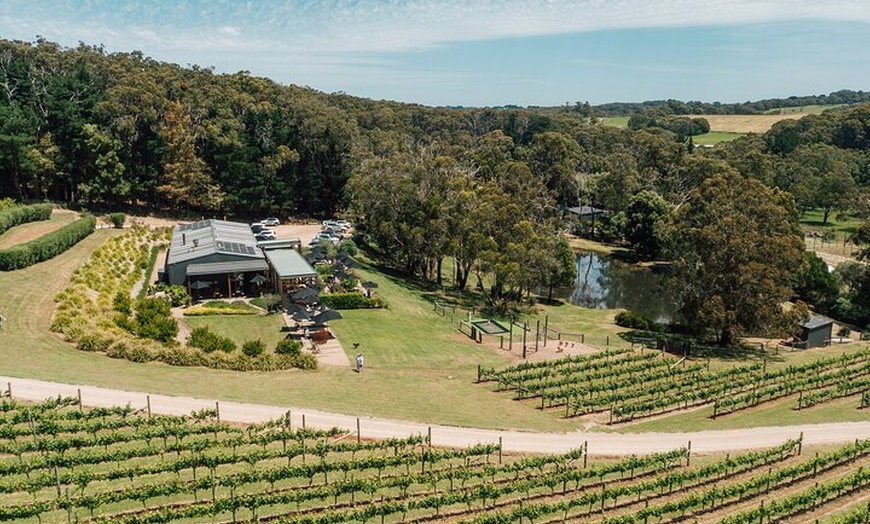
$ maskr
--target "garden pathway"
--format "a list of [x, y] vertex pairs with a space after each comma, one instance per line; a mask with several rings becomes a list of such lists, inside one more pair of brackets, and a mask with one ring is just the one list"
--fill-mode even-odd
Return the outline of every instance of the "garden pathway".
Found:
[[[624, 434], [589, 432], [547, 433], [493, 430], [436, 425], [333, 413], [287, 406], [273, 406], [219, 401], [220, 420], [242, 423], [256, 423], [275, 419], [290, 413], [293, 427], [301, 426], [304, 417], [306, 427], [321, 428], [338, 427], [355, 433], [359, 423], [360, 434], [366, 438], [391, 438], [431, 432], [433, 444], [439, 446], [464, 447], [479, 443], [494, 443], [502, 439], [504, 451], [522, 452], [561, 453], [588, 442], [590, 454], [614, 456], [649, 453], [677, 448], [691, 442], [693, 452], [733, 451], [773, 446], [803, 433], [805, 444], [830, 444], [847, 442], [870, 437], [870, 420], [861, 422], [706, 431], [690, 433], [650, 433]], [[134, 408], [145, 409], [149, 404], [153, 413], [181, 415], [216, 406], [216, 400], [153, 394], [0, 376], [0, 389], [11, 389], [13, 398], [39, 401], [57, 395], [74, 397], [80, 392], [84, 406], [105, 407], [130, 404]]]

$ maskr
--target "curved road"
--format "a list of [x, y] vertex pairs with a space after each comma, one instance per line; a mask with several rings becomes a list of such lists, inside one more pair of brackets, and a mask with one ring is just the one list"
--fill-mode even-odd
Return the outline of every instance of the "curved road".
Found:
[[733, 451], [774, 446], [803, 433], [805, 444], [829, 444], [846, 442], [870, 437], [870, 420], [862, 422], [708, 431], [689, 433], [656, 433], [626, 434], [575, 432], [562, 434], [491, 430], [433, 425], [368, 417], [362, 418], [301, 408], [261, 405], [162, 395], [0, 376], [0, 391], [10, 390], [13, 398], [37, 401], [60, 395], [74, 397], [80, 393], [84, 406], [107, 407], [129, 404], [136, 409], [147, 409], [149, 405], [152, 413], [172, 415], [185, 415], [195, 411], [218, 406], [221, 420], [243, 423], [258, 423], [278, 418], [290, 412], [292, 427], [299, 427], [304, 420], [306, 427], [325, 428], [338, 427], [354, 433], [359, 426], [361, 436], [369, 438], [405, 437], [412, 434], [425, 434], [431, 430], [433, 446], [465, 447], [478, 443], [495, 443], [501, 438], [504, 451], [518, 452], [562, 453], [587, 443], [590, 455], [618, 455], [642, 454], [673, 449], [691, 443], [692, 452]]

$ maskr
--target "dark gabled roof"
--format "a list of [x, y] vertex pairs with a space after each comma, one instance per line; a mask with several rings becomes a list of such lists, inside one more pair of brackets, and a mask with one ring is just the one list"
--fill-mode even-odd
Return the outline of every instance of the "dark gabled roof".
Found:
[[192, 223], [179, 225], [173, 231], [169, 252], [167, 258], [167, 265], [196, 259], [218, 253], [243, 258], [264, 259], [263, 253], [257, 246], [257, 242], [248, 224], [209, 219]]
[[266, 271], [269, 267], [264, 259], [251, 259], [249, 260], [241, 260], [222, 262], [195, 264], [191, 264], [186, 267], [186, 276], [212, 275], [231, 273], [240, 273], [262, 271]]
[[808, 320], [800, 325], [801, 327], [812, 330], [829, 324], [833, 324], [835, 322], [833, 320], [827, 317], [821, 315], [817, 315], [812, 317]]

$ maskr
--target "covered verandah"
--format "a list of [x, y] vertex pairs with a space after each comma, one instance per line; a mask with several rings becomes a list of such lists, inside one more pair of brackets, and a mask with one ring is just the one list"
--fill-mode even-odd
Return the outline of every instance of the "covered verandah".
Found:
[[261, 259], [195, 264], [190, 264], [186, 269], [186, 284], [189, 294], [196, 299], [239, 297], [246, 296], [258, 296], [263, 290], [268, 289], [268, 266], [265, 260]]

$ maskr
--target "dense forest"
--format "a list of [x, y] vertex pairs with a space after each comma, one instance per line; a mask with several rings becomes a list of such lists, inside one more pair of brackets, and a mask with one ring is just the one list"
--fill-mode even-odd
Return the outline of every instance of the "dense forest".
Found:
[[[329, 216], [343, 210], [364, 217], [363, 232], [385, 262], [425, 279], [441, 281], [443, 259], [453, 258], [454, 281], [464, 288], [474, 273], [491, 276], [490, 296], [495, 304], [565, 282], [570, 255], [559, 234], [565, 207], [590, 204], [608, 210], [610, 219], [596, 225], [597, 238], [624, 242], [648, 259], [665, 256], [666, 224], [705, 181], [734, 173], [791, 195], [796, 210], [822, 209], [826, 220], [837, 213], [867, 218], [870, 181], [870, 104], [845, 106], [799, 120], [783, 120], [764, 135], [753, 135], [713, 148], [695, 148], [678, 134], [659, 127], [620, 129], [601, 125], [586, 111], [437, 108], [324, 93], [255, 77], [246, 72], [217, 75], [210, 69], [157, 62], [137, 52], [112, 53], [84, 44], [70, 50], [42, 40], [33, 43], [0, 41], [0, 196], [23, 201], [49, 200], [98, 211], [119, 209], [247, 218], [267, 216]], [[845, 285], [851, 293], [839, 310], [852, 320], [868, 322], [870, 275], [858, 276]], [[780, 104], [866, 102], [867, 93], [844, 91], [825, 96], [788, 99]], [[763, 111], [772, 101], [744, 104], [744, 111]], [[689, 103], [672, 109], [673, 114], [702, 112]], [[826, 297], [825, 308], [836, 308], [838, 297]]]

